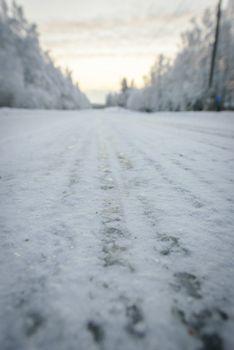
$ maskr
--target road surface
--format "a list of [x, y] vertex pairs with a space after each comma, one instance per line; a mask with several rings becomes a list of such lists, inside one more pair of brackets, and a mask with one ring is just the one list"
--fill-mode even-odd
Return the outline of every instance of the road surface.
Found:
[[72, 112], [44, 111], [32, 111], [1, 109], [0, 114], [0, 172], [1, 209], [0, 214], [1, 241], [0, 256], [0, 336], [1, 350], [192, 350], [234, 350], [234, 197], [234, 113], [162, 113], [149, 115], [114, 109]]

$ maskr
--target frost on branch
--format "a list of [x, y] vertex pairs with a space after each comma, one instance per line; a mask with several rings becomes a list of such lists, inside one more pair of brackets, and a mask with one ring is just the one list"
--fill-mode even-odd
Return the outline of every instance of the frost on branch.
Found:
[[10, 8], [4, 0], [0, 0], [0, 106], [29, 108], [62, 109], [76, 109], [89, 107], [89, 102], [87, 98], [73, 82], [69, 72], [64, 75], [59, 68], [56, 67], [48, 54], [41, 50], [36, 25], [28, 23], [24, 16], [23, 9], [14, 2]]

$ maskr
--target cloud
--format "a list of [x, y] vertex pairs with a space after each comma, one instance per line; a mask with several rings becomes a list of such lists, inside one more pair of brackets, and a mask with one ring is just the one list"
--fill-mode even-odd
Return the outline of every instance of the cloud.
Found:
[[127, 29], [130, 31], [137, 30], [144, 33], [145, 29], [158, 28], [162, 29], [163, 28], [166, 32], [168, 27], [178, 27], [187, 23], [192, 16], [192, 12], [186, 12], [186, 13], [179, 15], [174, 16], [173, 14], [163, 15], [165, 16], [152, 15], [133, 17], [123, 19], [115, 18], [98, 18], [91, 20], [81, 21], [51, 21], [42, 23], [40, 26], [42, 33], [46, 33], [51, 35], [61, 33], [81, 33], [86, 32], [90, 33], [103, 32], [112, 32], [121, 33], [122, 29]]
[[171, 45], [171, 51], [174, 52], [178, 44], [180, 34], [187, 26], [191, 13], [186, 13], [179, 16], [167, 15], [162, 16], [152, 15], [133, 17], [122, 19], [115, 18], [107, 19], [97, 18], [91, 21], [54, 21], [45, 23], [40, 26], [41, 35], [43, 46], [53, 52], [61, 52], [65, 55], [77, 54], [77, 52], [91, 56], [96, 54], [105, 55], [107, 50], [109, 55], [118, 55], [120, 50], [123, 54], [130, 52], [137, 54], [147, 54], [153, 51], [160, 46], [163, 47]]
[[[187, 7], [182, 6], [185, 2], [179, 0], [173, 3], [178, 5], [170, 8], [167, 1], [153, 0], [146, 3], [141, 0], [129, 0], [123, 4], [121, 1], [122, 10], [118, 11], [116, 7], [105, 9], [101, 15], [97, 10], [91, 12], [89, 17], [78, 14], [76, 20], [53, 20], [40, 22], [39, 27], [43, 47], [49, 51], [57, 63], [63, 67], [68, 66], [85, 89], [96, 88], [109, 89], [118, 87], [120, 76], [126, 75], [130, 79], [134, 78], [140, 83], [142, 75], [147, 74], [157, 55], [163, 53], [170, 57], [174, 57], [180, 42], [180, 34], [188, 28], [190, 19], [193, 18], [195, 5]], [[120, 2], [116, 0], [115, 6], [119, 6]], [[156, 3], [162, 5], [156, 7]], [[109, 73], [105, 74], [107, 68]], [[109, 1], [113, 4], [113, 0], [104, 1]]]

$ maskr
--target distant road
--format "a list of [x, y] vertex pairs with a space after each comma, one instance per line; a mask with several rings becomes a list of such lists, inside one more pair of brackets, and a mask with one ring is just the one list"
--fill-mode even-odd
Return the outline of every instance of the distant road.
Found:
[[143, 114], [113, 108], [75, 112], [49, 111], [0, 110], [0, 190], [1, 200], [0, 221], [1, 235], [0, 258], [0, 338], [1, 350], [157, 350], [234, 350], [234, 236], [234, 113], [173, 113]]
[[105, 108], [105, 104], [92, 104], [92, 108], [97, 109], [104, 109]]

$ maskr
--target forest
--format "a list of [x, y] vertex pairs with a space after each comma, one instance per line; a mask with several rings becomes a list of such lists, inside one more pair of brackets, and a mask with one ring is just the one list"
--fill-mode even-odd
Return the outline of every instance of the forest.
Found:
[[209, 86], [210, 73], [215, 36], [216, 26], [216, 11], [213, 9], [206, 9], [201, 19], [192, 18], [190, 29], [183, 33], [181, 37], [181, 47], [176, 57], [172, 60], [162, 54], [157, 57], [147, 76], [144, 79], [144, 84], [143, 88], [137, 89], [124, 78], [121, 83], [121, 92], [107, 95], [106, 102], [107, 106], [119, 106], [138, 111], [145, 111], [149, 112], [160, 111], [170, 111], [227, 109], [234, 109], [234, 2], [229, 0], [227, 7], [222, 11], [218, 36], [217, 52], [215, 57], [212, 86]]
[[74, 83], [70, 71], [63, 73], [60, 68], [56, 67], [48, 52], [44, 52], [40, 47], [39, 38], [36, 25], [29, 23], [24, 16], [23, 9], [14, 2], [9, 7], [5, 0], [0, 0], [0, 68], [0, 107], [29, 108], [36, 109], [40, 108], [45, 109], [75, 109], [86, 108], [91, 105], [85, 95], [81, 92], [77, 84]]

